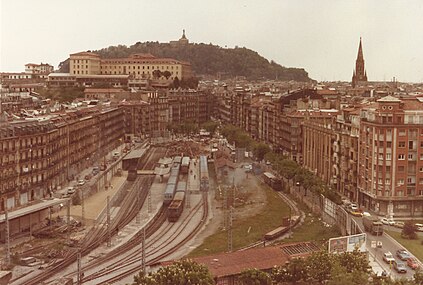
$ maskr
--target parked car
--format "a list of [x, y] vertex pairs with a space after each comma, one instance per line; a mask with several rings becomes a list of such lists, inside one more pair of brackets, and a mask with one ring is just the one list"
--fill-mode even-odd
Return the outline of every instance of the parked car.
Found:
[[356, 211], [352, 211], [350, 212], [351, 214], [352, 215], [356, 217], [362, 217], [363, 215], [363, 213], [357, 210]]
[[423, 232], [423, 224], [417, 223], [415, 225], [417, 231]]
[[396, 251], [396, 254], [399, 259], [403, 261], [405, 261], [411, 257], [409, 253], [404, 249], [400, 249]]
[[67, 191], [67, 195], [68, 193], [70, 195], [75, 193], [75, 191], [74, 187], [68, 187]]
[[411, 269], [415, 270], [419, 268], [420, 266], [416, 258], [412, 257], [411, 257], [407, 259], [407, 264]]
[[395, 223], [395, 221], [391, 219], [386, 218], [382, 218], [381, 221], [383, 224], [388, 225], [394, 225]]
[[358, 212], [359, 208], [358, 210], [358, 205], [354, 203], [352, 203], [351, 205], [350, 203], [350, 208], [352, 212]]
[[385, 252], [383, 255], [383, 259], [386, 263], [390, 264], [395, 261], [395, 259], [392, 254], [391, 252]]
[[400, 221], [398, 221], [394, 223], [394, 227], [401, 228], [405, 227], [404, 226], [404, 222]]
[[92, 175], [90, 174], [86, 175], [85, 175], [84, 179], [85, 177], [85, 180], [89, 181], [91, 179]]
[[406, 273], [407, 271], [407, 269], [404, 263], [399, 261], [394, 261], [393, 264], [394, 269], [399, 273]]
[[80, 179], [80, 181], [79, 179], [77, 185], [79, 186], [83, 186], [85, 184], [85, 180]]

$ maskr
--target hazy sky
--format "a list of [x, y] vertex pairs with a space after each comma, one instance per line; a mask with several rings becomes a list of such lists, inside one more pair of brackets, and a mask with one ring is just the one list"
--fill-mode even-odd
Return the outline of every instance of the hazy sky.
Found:
[[87, 50], [93, 50], [118, 44], [131, 45], [137, 42], [152, 41], [166, 42], [179, 39], [184, 28], [189, 41], [199, 43], [211, 43], [224, 47], [246, 47], [256, 51], [261, 55], [284, 66], [305, 68], [311, 78], [322, 81], [351, 80], [360, 36], [363, 38], [363, 48], [366, 68], [369, 80], [391, 80], [394, 76], [400, 81], [423, 82], [423, 1], [385, 0], [272, 0], [258, 1], [214, 0], [210, 1], [192, 0], [118, 0], [0, 0], [0, 71], [23, 71], [26, 63], [50, 63], [56, 67], [72, 53]]

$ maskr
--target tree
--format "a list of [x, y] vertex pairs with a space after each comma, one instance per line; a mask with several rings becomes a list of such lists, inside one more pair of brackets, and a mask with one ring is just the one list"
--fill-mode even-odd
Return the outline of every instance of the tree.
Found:
[[207, 267], [199, 264], [191, 260], [182, 260], [176, 262], [171, 265], [164, 267], [160, 268], [157, 272], [150, 273], [146, 275], [142, 272], [135, 276], [132, 285], [160, 285], [164, 284], [181, 285], [191, 284], [194, 285], [210, 285], [214, 284], [213, 279]]
[[208, 121], [204, 123], [200, 126], [203, 128], [207, 131], [211, 133], [209, 134], [214, 134], [216, 130], [219, 125], [219, 123], [217, 122], [212, 121]]
[[258, 161], [262, 161], [264, 159], [265, 155], [271, 151], [270, 147], [266, 144], [262, 143], [255, 143], [253, 147], [253, 152]]
[[306, 270], [306, 261], [302, 258], [292, 258], [287, 265], [279, 267], [274, 268], [272, 272], [272, 279], [276, 284], [284, 282], [290, 282], [294, 284], [302, 280], [306, 280], [307, 276]]
[[257, 269], [248, 269], [241, 272], [237, 279], [242, 285], [271, 285], [271, 279], [268, 273], [262, 271]]
[[178, 89], [180, 86], [180, 82], [178, 77], [175, 77], [173, 81], [173, 88]]
[[167, 79], [169, 79], [170, 75], [171, 77], [171, 72], [170, 72], [167, 70], [163, 72], [162, 75]]
[[162, 76], [162, 72], [159, 70], [155, 70], [152, 72], [153, 76], [154, 79], [158, 79]]
[[326, 251], [318, 251], [320, 252], [315, 252], [307, 258], [306, 267], [306, 271], [308, 275], [308, 279], [312, 281], [316, 281], [322, 284], [326, 281], [330, 279], [332, 270], [332, 256]]
[[417, 232], [416, 234], [417, 229], [413, 221], [406, 221], [402, 230], [401, 236], [404, 238], [411, 239], [417, 239]]

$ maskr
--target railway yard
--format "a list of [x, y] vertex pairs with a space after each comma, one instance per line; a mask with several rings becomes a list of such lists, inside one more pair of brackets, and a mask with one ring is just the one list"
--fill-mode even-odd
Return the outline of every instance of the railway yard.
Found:
[[[69, 280], [78, 281], [82, 284], [124, 284], [132, 282], [134, 274], [143, 269], [148, 269], [163, 261], [181, 258], [187, 254], [205, 237], [215, 231], [222, 223], [222, 213], [215, 204], [215, 194], [208, 191], [209, 183], [207, 160], [208, 149], [199, 143], [191, 147], [184, 141], [182, 145], [174, 143], [167, 145], [149, 147], [145, 154], [137, 162], [137, 169], [151, 174], [160, 158], [173, 156], [169, 171], [164, 177], [150, 174], [137, 174], [135, 181], [124, 181], [119, 189], [114, 191], [114, 198], [110, 198], [109, 206], [102, 210], [98, 217], [92, 224], [81, 229], [75, 226], [70, 232], [65, 231], [53, 242], [64, 244], [60, 254], [45, 259], [43, 263], [24, 273], [14, 275], [11, 284], [65, 284]], [[249, 215], [259, 211], [264, 204], [263, 198], [258, 190], [251, 198], [256, 204], [248, 208]], [[21, 251], [20, 256], [37, 256], [41, 261], [42, 255], [36, 251], [36, 246], [27, 251]], [[245, 180], [245, 171], [241, 168], [236, 168], [238, 180]], [[70, 237], [77, 235], [81, 237], [77, 242], [70, 243]], [[170, 200], [166, 195], [170, 190], [173, 195]], [[41, 247], [40, 251], [45, 253], [48, 249]], [[123, 170], [124, 178], [127, 172]]]

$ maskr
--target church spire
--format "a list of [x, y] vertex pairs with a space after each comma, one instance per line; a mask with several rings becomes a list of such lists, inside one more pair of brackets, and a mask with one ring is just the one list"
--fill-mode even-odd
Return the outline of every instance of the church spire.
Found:
[[360, 37], [359, 47], [358, 51], [357, 60], [361, 59], [365, 59], [363, 58], [362, 43], [362, 38]]
[[367, 74], [365, 70], [364, 59], [362, 45], [362, 38], [360, 37], [358, 52], [356, 62], [355, 71], [352, 78], [352, 84], [354, 88], [359, 82], [367, 82]]

